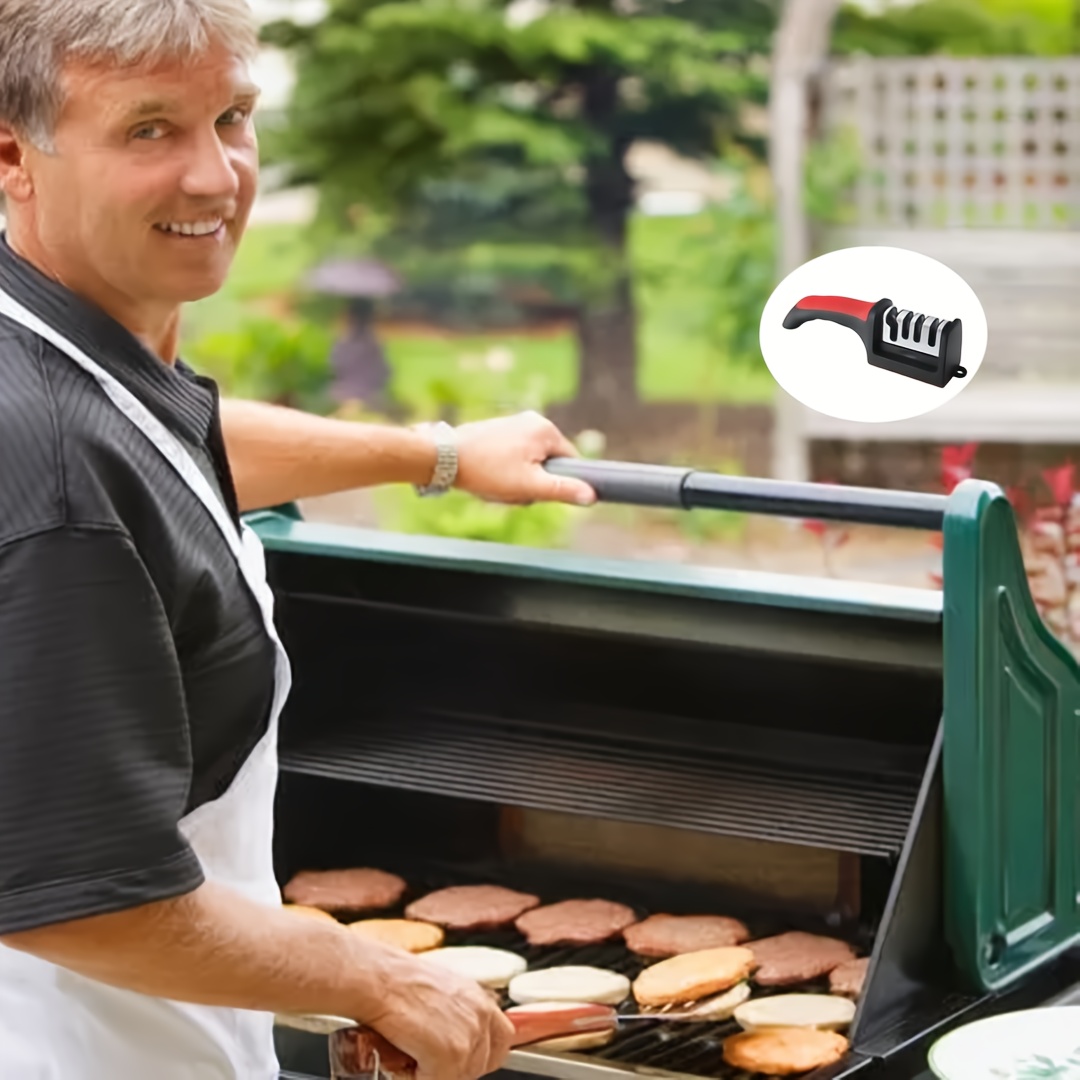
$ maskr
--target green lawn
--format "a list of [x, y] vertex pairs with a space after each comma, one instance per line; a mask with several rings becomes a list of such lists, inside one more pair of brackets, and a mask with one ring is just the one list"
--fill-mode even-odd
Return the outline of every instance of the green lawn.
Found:
[[638, 387], [645, 400], [710, 401], [737, 403], [758, 403], [771, 400], [773, 379], [762, 360], [753, 368], [731, 364], [708, 337], [709, 312], [716, 307], [717, 298], [698, 272], [699, 262], [688, 257], [687, 244], [703, 230], [706, 237], [713, 233], [699, 217], [636, 217], [633, 223], [631, 241], [638, 275], [636, 291], [640, 314], [639, 337], [641, 356]]
[[473, 407], [482, 412], [539, 409], [550, 403], [572, 399], [576, 383], [575, 341], [569, 334], [545, 339], [511, 334], [476, 335], [443, 339], [392, 335], [384, 340], [393, 373], [393, 391], [398, 400], [421, 405], [426, 412], [439, 401]]
[[[702, 331], [713, 295], [682, 257], [682, 246], [698, 226], [697, 218], [638, 218], [631, 236], [639, 272], [637, 295], [641, 318], [639, 387], [644, 399], [755, 403], [769, 400], [774, 382], [762, 362], [753, 368], [730, 365]], [[435, 400], [458, 400], [500, 408], [539, 407], [572, 397], [576, 384], [576, 343], [571, 333], [563, 336], [540, 338], [513, 334], [458, 337], [392, 336], [386, 341], [397, 397], [422, 409]], [[246, 237], [226, 288], [217, 296], [189, 307], [186, 337], [237, 327], [246, 312], [274, 313], [313, 259], [301, 227], [278, 225], [253, 228]]]

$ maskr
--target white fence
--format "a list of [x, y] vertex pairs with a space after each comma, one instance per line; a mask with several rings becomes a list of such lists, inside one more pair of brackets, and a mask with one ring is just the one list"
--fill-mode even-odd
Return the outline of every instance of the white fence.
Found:
[[1058, 60], [1011, 58], [850, 59], [832, 65], [822, 87], [823, 125], [826, 132], [855, 131], [863, 169], [857, 187], [858, 224], [872, 228], [1005, 228], [1066, 229], [1080, 226], [1080, 57]]

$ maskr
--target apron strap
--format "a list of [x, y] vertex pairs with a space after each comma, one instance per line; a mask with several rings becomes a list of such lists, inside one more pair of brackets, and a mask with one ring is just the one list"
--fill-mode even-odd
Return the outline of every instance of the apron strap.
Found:
[[265, 562], [260, 541], [253, 531], [242, 522], [239, 534], [230, 516], [185, 447], [127, 388], [67, 338], [0, 289], [0, 314], [27, 328], [61, 351], [96, 380], [116, 406], [146, 437], [172, 466], [210, 513], [236, 560], [242, 575], [260, 610], [268, 634], [276, 649], [276, 667], [274, 715], [278, 715], [291, 688], [291, 667], [273, 620], [273, 596], [265, 577]]
[[80, 367], [93, 376], [120, 411], [144, 434], [174, 468], [211, 514], [238, 562], [244, 565], [241, 537], [224, 507], [186, 449], [150, 411], [120, 382], [68, 339], [0, 289], [0, 313], [30, 330], [64, 353]]

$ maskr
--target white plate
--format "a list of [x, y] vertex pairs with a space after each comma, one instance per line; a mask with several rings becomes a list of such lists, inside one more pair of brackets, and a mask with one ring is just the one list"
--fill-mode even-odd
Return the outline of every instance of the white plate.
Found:
[[1009, 1013], [974, 1022], [947, 1034], [932, 1046], [929, 1056], [930, 1067], [939, 1080], [1080, 1080], [1080, 1007], [1060, 1007]]

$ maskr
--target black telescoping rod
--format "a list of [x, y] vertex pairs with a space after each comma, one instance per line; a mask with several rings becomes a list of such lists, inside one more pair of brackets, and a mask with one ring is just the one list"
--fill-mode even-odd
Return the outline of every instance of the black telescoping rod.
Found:
[[554, 457], [545, 466], [552, 474], [579, 479], [589, 484], [605, 502], [688, 510], [697, 509], [723, 510], [797, 518], [942, 531], [948, 498], [943, 495], [731, 476], [678, 467]]

